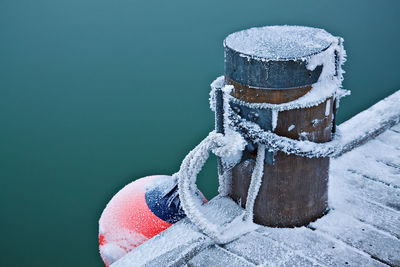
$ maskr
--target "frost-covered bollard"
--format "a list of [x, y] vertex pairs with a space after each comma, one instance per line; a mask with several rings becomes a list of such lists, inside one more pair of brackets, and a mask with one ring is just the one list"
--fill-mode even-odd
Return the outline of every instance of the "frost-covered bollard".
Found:
[[[230, 104], [223, 109], [217, 106], [216, 110], [224, 110], [224, 117], [220, 114], [219, 118], [224, 118], [223, 126], [231, 128], [245, 136], [248, 143], [239, 164], [232, 168], [229, 195], [245, 208], [252, 173], [255, 165], [257, 152], [257, 143], [264, 143], [266, 151], [261, 187], [255, 200], [254, 213], [254, 222], [269, 226], [288, 227], [304, 225], [322, 216], [327, 210], [327, 192], [329, 161], [328, 154], [314, 143], [323, 143], [331, 140], [335, 122], [334, 118], [339, 98], [344, 94], [344, 90], [340, 89], [342, 80], [342, 65], [345, 55], [340, 37], [335, 37], [321, 29], [295, 26], [272, 26], [270, 27], [254, 28], [230, 34], [224, 41], [225, 53], [225, 77], [216, 80], [212, 86], [217, 89], [229, 85], [234, 86], [224, 100]], [[260, 137], [260, 132], [265, 134], [264, 139], [270, 138], [269, 133], [274, 133], [278, 142], [269, 142]], [[296, 147], [291, 147], [290, 139], [305, 141], [296, 143]], [[301, 153], [303, 148], [312, 152], [308, 154]], [[214, 101], [217, 105], [222, 101]]]

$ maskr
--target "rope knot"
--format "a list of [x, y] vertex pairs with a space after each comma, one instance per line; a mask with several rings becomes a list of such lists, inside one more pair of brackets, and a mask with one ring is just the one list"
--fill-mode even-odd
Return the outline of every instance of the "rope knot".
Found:
[[237, 132], [231, 130], [227, 130], [225, 135], [219, 133], [213, 132], [209, 135], [212, 135], [211, 139], [213, 140], [213, 145], [211, 148], [212, 153], [221, 158], [224, 169], [229, 169], [236, 165], [240, 160], [242, 156], [242, 151], [244, 150], [247, 143], [243, 137]]

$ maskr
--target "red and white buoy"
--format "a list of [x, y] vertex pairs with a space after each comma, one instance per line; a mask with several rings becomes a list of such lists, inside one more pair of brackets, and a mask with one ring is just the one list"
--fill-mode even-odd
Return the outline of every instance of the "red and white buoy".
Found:
[[[108, 266], [142, 243], [163, 231], [169, 227], [174, 223], [185, 217], [184, 211], [182, 209], [178, 195], [177, 182], [170, 176], [160, 175], [150, 176], [139, 179], [127, 185], [116, 194], [107, 205], [103, 212], [99, 221], [99, 248], [101, 256], [106, 266]], [[198, 197], [206, 201], [203, 195], [199, 192]]]

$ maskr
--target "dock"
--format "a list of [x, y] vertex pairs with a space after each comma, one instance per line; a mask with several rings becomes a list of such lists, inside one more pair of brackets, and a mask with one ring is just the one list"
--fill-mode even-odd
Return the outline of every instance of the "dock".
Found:
[[[331, 160], [329, 184], [329, 210], [327, 214], [306, 226], [294, 228], [274, 228], [261, 226], [231, 242], [226, 244], [217, 244], [194, 226], [188, 219], [184, 219], [140, 246], [112, 265], [112, 267], [141, 266], [400, 266], [400, 104], [400, 91], [397, 92], [338, 126], [338, 132], [342, 137], [342, 154]], [[217, 196], [204, 207], [211, 220], [224, 226], [244, 211], [230, 198]]]

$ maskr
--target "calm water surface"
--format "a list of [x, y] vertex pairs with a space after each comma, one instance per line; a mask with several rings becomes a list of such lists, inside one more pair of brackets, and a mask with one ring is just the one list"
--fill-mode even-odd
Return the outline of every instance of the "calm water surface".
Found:
[[[400, 41], [398, 12], [400, 8], [400, 1], [238, 1], [163, 1], [47, 0], [25, 1], [0, 1], [0, 266], [102, 266], [97, 247], [97, 222], [102, 210], [110, 198], [123, 186], [136, 178], [153, 174], [171, 174], [178, 170], [181, 160], [213, 127], [213, 115], [208, 106], [209, 83], [223, 72], [223, 54], [222, 41], [227, 34], [247, 27], [278, 24], [295, 24], [325, 28], [330, 32], [344, 37], [348, 56], [344, 87], [352, 90], [352, 95], [341, 102], [338, 121], [343, 121], [400, 88], [398, 45]], [[211, 158], [199, 178], [198, 185], [208, 198], [215, 196], [217, 186], [215, 158]]]

